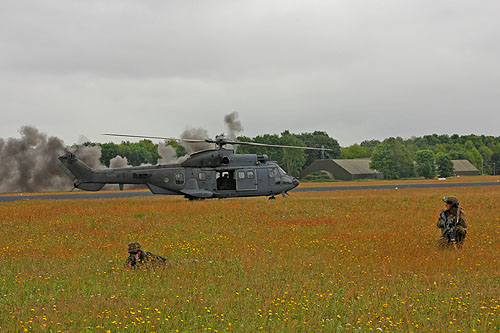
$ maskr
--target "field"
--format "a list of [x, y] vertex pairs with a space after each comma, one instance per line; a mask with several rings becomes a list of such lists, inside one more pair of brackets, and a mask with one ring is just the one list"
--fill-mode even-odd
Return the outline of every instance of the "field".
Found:
[[[295, 193], [289, 198], [269, 201], [264, 198], [220, 200], [189, 202], [181, 198], [160, 197], [96, 200], [31, 200], [0, 204], [0, 331], [182, 331], [195, 330], [220, 331], [356, 331], [428, 330], [443, 331], [499, 331], [500, 324], [500, 187], [474, 188], [350, 191]], [[439, 233], [435, 223], [443, 204], [440, 199], [443, 195], [456, 195], [461, 199], [469, 220], [468, 236], [463, 249], [440, 249], [436, 243]], [[128, 242], [139, 240], [145, 249], [182, 263], [186, 259], [197, 259], [199, 263], [184, 263], [165, 269], [131, 271], [124, 268]]]

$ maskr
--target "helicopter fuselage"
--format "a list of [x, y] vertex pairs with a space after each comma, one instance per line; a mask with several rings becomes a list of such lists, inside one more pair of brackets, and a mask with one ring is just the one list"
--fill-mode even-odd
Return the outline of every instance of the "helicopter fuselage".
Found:
[[60, 160], [76, 178], [74, 186], [82, 190], [95, 191], [99, 190], [106, 184], [119, 184], [122, 189], [124, 184], [145, 184], [153, 194], [174, 195], [182, 195], [191, 199], [240, 197], [261, 196], [272, 196], [285, 193], [299, 185], [299, 181], [281, 169], [277, 163], [268, 160], [267, 155], [245, 154], [235, 154], [233, 150], [227, 149], [213, 149], [199, 152], [192, 154], [182, 163], [148, 166], [117, 168], [99, 170], [90, 168], [70, 153], [60, 156]]

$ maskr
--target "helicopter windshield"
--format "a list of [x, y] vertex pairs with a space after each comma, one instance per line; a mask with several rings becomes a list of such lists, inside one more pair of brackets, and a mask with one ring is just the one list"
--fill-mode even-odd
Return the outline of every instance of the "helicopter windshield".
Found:
[[278, 165], [278, 170], [280, 175], [286, 175], [286, 172], [279, 166]]

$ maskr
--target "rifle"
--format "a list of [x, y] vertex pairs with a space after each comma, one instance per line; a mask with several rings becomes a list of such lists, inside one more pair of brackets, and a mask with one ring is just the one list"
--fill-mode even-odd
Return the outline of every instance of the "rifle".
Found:
[[133, 267], [137, 264], [137, 260], [134, 254], [132, 253], [131, 252], [128, 258], [128, 261], [131, 267]]
[[458, 206], [457, 209], [457, 214], [456, 219], [452, 219], [448, 216], [447, 218], [443, 211], [441, 211], [440, 216], [441, 214], [441, 218], [445, 220], [445, 226], [443, 229], [443, 233], [442, 231], [443, 236], [447, 238], [449, 243], [456, 243], [457, 230], [457, 226], [459, 222], [460, 212], [460, 210]]

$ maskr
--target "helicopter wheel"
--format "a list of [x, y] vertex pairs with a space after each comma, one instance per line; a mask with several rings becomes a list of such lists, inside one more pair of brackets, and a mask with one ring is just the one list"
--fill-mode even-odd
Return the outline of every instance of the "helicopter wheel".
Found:
[[271, 196], [270, 198], [269, 196], [269, 200], [276, 200], [275, 196]]
[[186, 196], [186, 198], [190, 201], [202, 201], [206, 199], [204, 198], [193, 197], [191, 196]]

